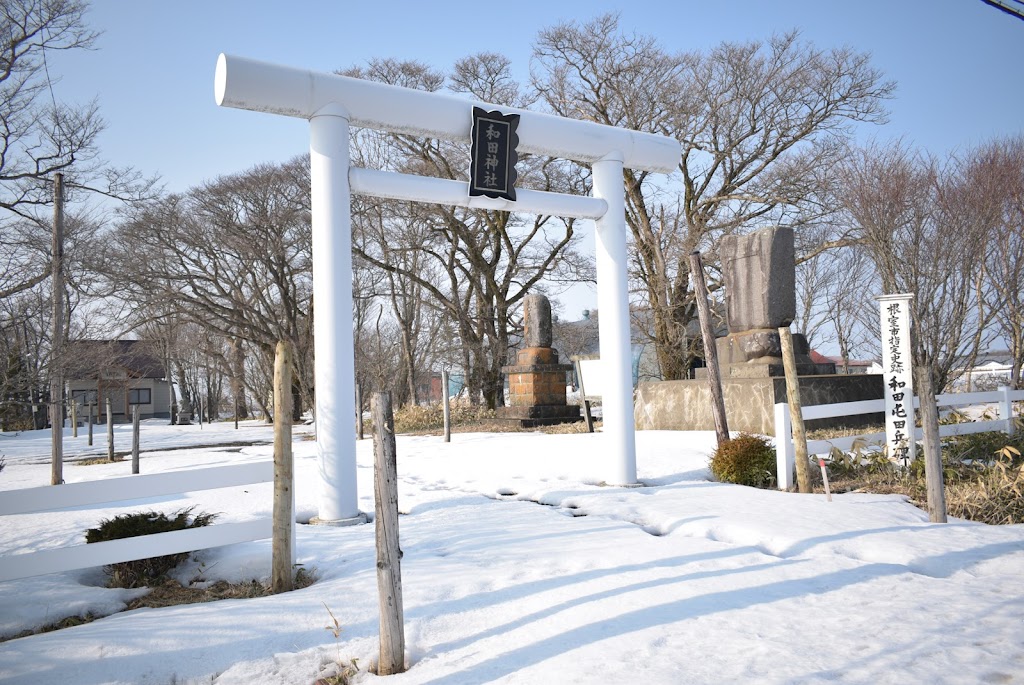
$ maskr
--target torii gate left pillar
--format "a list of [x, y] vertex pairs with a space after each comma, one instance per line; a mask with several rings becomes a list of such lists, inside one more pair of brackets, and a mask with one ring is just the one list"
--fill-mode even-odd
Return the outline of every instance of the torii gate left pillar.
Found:
[[[312, 522], [336, 525], [344, 525], [365, 522], [366, 518], [358, 509], [357, 475], [355, 455], [355, 410], [351, 227], [351, 195], [349, 183], [349, 115], [339, 104], [330, 104], [310, 118], [311, 193], [314, 325], [316, 427], [321, 483], [319, 514]], [[324, 458], [324, 455], [349, 454], [351, 458]]]

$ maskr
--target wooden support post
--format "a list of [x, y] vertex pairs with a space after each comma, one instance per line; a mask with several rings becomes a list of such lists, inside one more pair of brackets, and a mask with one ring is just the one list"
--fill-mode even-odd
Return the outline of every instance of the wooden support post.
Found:
[[[922, 427], [928, 509], [930, 522], [943, 523], [947, 522], [946, 506], [937, 410], [930, 365], [923, 365], [915, 367], [916, 383], [918, 390], [920, 419]], [[916, 439], [912, 430], [910, 440]]]
[[594, 420], [591, 411], [591, 406], [590, 402], [587, 398], [586, 390], [583, 377], [582, 366], [579, 359], [574, 359], [574, 363], [580, 401], [588, 431], [590, 433], [594, 433]]
[[806, 436], [802, 412], [798, 375], [796, 367], [795, 354], [790, 330], [788, 326], [777, 329], [780, 336], [786, 383], [787, 400], [790, 412], [794, 447], [798, 489], [802, 493], [812, 493], [809, 475]]
[[443, 410], [444, 440], [446, 443], [450, 442], [451, 428], [451, 421], [449, 395], [449, 372], [443, 368], [441, 383]]
[[78, 436], [78, 427], [77, 410], [78, 404], [76, 400], [71, 400], [71, 405], [70, 409], [71, 413], [72, 433], [72, 437], [77, 438]]
[[139, 462], [140, 442], [140, 426], [139, 405], [134, 405], [132, 415], [132, 474], [139, 474], [140, 470]]
[[709, 388], [711, 392], [717, 442], [719, 446], [729, 440], [729, 433], [715, 339], [711, 321], [711, 317], [704, 271], [699, 250], [690, 254], [691, 278], [698, 310], [707, 367]]
[[88, 406], [89, 409], [88, 414], [88, 446], [93, 446], [93, 435], [95, 416], [95, 403], [90, 402]]
[[107, 438], [107, 458], [109, 462], [114, 462], [114, 432], [113, 425], [112, 402], [110, 397], [107, 397], [105, 406], [106, 410]]
[[358, 440], [362, 440], [364, 436], [363, 407], [361, 384], [356, 384], [355, 390], [356, 396], [355, 400], [356, 408], [356, 432]]
[[63, 369], [64, 364], [62, 346], [65, 334], [64, 319], [64, 294], [65, 286], [63, 274], [64, 239], [64, 179], [62, 173], [58, 172], [54, 174], [54, 209], [51, 256], [52, 276], [51, 288], [52, 302], [52, 330], [49, 371], [50, 381], [51, 457], [51, 485], [63, 484], [63, 392], [64, 388]]
[[397, 460], [391, 397], [389, 393], [375, 393], [371, 403], [371, 412], [374, 431], [374, 445], [375, 467], [374, 475], [377, 572], [379, 599], [380, 647], [378, 676], [405, 672], [404, 619], [400, 561], [402, 554], [399, 544], [399, 529], [397, 483]]
[[293, 590], [294, 542], [294, 499], [292, 437], [292, 347], [287, 341], [279, 341], [276, 350], [274, 373], [274, 483], [272, 549], [272, 590], [274, 594]]

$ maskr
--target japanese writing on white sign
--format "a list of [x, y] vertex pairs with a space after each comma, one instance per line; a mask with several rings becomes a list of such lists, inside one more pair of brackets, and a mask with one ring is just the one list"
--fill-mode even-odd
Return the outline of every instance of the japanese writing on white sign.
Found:
[[911, 294], [883, 296], [879, 298], [881, 319], [883, 380], [885, 385], [886, 440], [889, 454], [905, 466], [915, 458], [914, 405], [910, 336], [910, 306]]

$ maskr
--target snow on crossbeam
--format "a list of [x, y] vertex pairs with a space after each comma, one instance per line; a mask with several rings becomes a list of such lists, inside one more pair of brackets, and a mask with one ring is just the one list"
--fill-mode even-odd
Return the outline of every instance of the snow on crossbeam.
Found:
[[541, 154], [583, 162], [595, 162], [605, 157], [611, 149], [621, 153], [624, 167], [666, 173], [675, 171], [680, 159], [680, 145], [671, 138], [525, 110], [467, 100], [447, 94], [417, 90], [333, 74], [279, 65], [221, 53], [217, 62], [215, 78], [215, 97], [218, 105], [308, 119], [327, 107], [340, 105], [346, 109], [351, 125], [454, 141], [469, 141], [471, 125], [471, 106], [522, 115], [517, 131], [520, 151]]

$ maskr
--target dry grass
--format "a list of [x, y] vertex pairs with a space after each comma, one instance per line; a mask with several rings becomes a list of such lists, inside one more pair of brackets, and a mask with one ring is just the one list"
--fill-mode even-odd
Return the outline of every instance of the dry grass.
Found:
[[[943, 441], [942, 456], [947, 514], [954, 517], [995, 525], [1024, 523], [1024, 459], [1020, 456], [1024, 448], [1024, 436], [1019, 434], [1011, 436], [997, 431], [948, 438]], [[908, 469], [904, 469], [877, 453], [856, 451], [845, 454], [834, 454], [828, 465], [830, 485], [833, 492], [869, 492], [881, 494], [903, 494], [918, 507], [927, 510], [927, 488], [922, 458], [917, 460]], [[814, 463], [811, 473], [816, 492], [823, 492], [820, 470]]]
[[[501, 433], [536, 431], [556, 434], [579, 433], [587, 432], [585, 421], [532, 428], [522, 428], [518, 421], [498, 419], [494, 411], [484, 407], [474, 406], [463, 400], [455, 400], [450, 405], [452, 433], [482, 432]], [[444, 426], [442, 404], [432, 405], [403, 406], [397, 409], [394, 415], [396, 433], [412, 435], [442, 435]], [[369, 438], [372, 434], [372, 422], [366, 421], [364, 427], [364, 434]], [[595, 426], [601, 425], [596, 421]]]
[[[145, 595], [130, 601], [122, 611], [127, 611], [145, 607], [150, 608], [160, 608], [187, 604], [211, 602], [226, 599], [245, 599], [272, 595], [270, 587], [255, 580], [238, 583], [230, 583], [222, 580], [205, 587], [182, 586], [178, 581], [168, 579]], [[1, 642], [90, 623], [105, 616], [87, 613], [80, 616], [70, 616], [33, 630], [28, 630], [6, 637], [0, 637]], [[316, 580], [316, 575], [300, 568], [296, 574], [294, 589], [298, 590], [312, 585]]]

